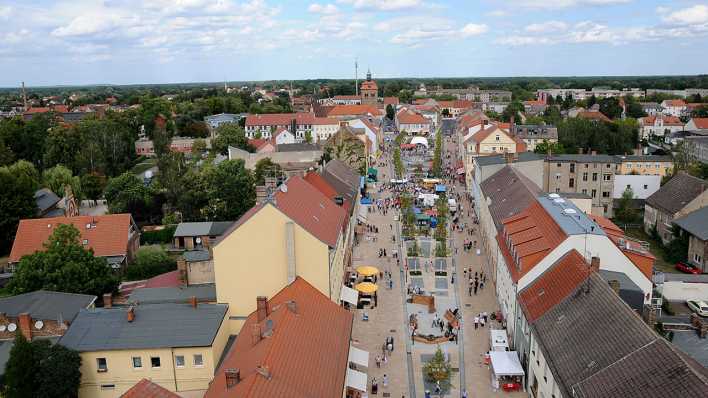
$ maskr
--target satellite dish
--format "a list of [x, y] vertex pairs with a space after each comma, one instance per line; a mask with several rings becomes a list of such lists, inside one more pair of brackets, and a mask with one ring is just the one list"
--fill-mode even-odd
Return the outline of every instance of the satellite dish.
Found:
[[557, 203], [564, 203], [565, 201], [565, 200], [561, 198], [558, 198], [554, 199], [554, 202]]
[[34, 324], [35, 329], [40, 330], [43, 328], [44, 324], [42, 320], [37, 320]]
[[0, 325], [0, 332], [3, 332], [7, 329], [6, 325]]
[[560, 198], [560, 195], [556, 193], [552, 193], [548, 195], [550, 199], [551, 198], [553, 199]]
[[201, 244], [202, 242], [202, 241], [201, 237], [197, 237], [195, 240], [197, 244]]
[[15, 323], [11, 323], [7, 326], [7, 330], [10, 332], [14, 332], [17, 328], [17, 325]]
[[147, 170], [145, 173], [145, 178], [148, 178], [149, 179], [153, 177], [153, 171], [151, 170]]
[[281, 184], [280, 186], [280, 190], [284, 193], [288, 192], [287, 191], [287, 185], [285, 184]]
[[573, 209], [569, 208], [563, 210], [565, 214], [574, 214], [577, 212]]

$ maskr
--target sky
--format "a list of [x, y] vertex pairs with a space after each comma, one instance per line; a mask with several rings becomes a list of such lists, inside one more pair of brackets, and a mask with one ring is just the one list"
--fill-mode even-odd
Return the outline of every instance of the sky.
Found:
[[217, 0], [0, 0], [0, 87], [53, 85], [127, 84], [325, 78], [354, 78], [354, 60], [358, 61], [360, 78], [370, 69], [375, 78], [412, 77], [561, 76], [708, 74], [708, 1], [600, 0], [436, 0], [329, 0], [325, 1]]

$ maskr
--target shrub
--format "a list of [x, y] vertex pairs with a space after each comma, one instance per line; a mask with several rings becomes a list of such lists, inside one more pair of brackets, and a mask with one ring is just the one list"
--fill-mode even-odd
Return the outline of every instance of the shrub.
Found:
[[125, 274], [126, 280], [137, 280], [150, 278], [157, 275], [171, 271], [176, 270], [176, 261], [168, 255], [164, 249], [155, 247], [143, 247], [138, 250], [135, 262], [128, 267]]

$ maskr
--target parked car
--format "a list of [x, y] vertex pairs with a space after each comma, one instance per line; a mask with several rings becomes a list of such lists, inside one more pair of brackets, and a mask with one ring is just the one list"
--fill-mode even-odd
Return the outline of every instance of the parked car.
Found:
[[697, 267], [691, 264], [689, 264], [684, 262], [680, 262], [675, 265], [676, 269], [682, 272], [692, 274], [701, 274], [701, 270]]
[[699, 315], [704, 317], [708, 317], [708, 305], [705, 301], [699, 300], [687, 300], [687, 305], [691, 310]]

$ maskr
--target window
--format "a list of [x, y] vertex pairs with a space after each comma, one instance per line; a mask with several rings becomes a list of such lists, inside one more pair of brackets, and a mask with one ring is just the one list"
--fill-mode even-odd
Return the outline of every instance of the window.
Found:
[[611, 168], [611, 164], [607, 164], [606, 167], [606, 168], [610, 169]]
[[560, 193], [560, 188], [557, 188], [555, 189], [556, 193]]
[[606, 181], [611, 181], [611, 176], [613, 175], [609, 174], [604, 174], [603, 176], [603, 180]]
[[555, 176], [556, 180], [559, 180], [561, 176], [560, 173], [557, 173]]
[[632, 168], [632, 163], [627, 163], [627, 167], [630, 168]]
[[570, 172], [573, 173], [575, 172], [575, 164], [573, 163], [571, 163], [569, 167], [570, 167]]
[[643, 189], [646, 189], [644, 190], [648, 189], [648, 185], [646, 184], [644, 184], [643, 187]]
[[593, 166], [593, 168], [597, 168], [598, 167], [597, 163], [594, 163]]
[[107, 372], [107, 362], [106, 358], [98, 358], [96, 359], [97, 365], [97, 371], [100, 372]]
[[193, 359], [193, 364], [195, 367], [199, 367], [203, 366], [203, 358], [202, 354], [194, 354]]
[[557, 167], [561, 167], [561, 163], [557, 163]]
[[602, 197], [605, 198], [609, 198], [610, 196], [610, 192], [604, 191], [602, 193]]
[[607, 214], [608, 210], [608, 205], [604, 204], [606, 205], [603, 205], [603, 210], [604, 214]]
[[586, 163], [585, 165], [584, 163], [584, 167], [587, 168], [590, 166]]
[[569, 181], [569, 188], [573, 188], [575, 184], [574, 183], [574, 178], [570, 178]]
[[140, 357], [132, 357], [132, 360], [133, 368], [138, 369], [142, 368], [142, 358]]
[[582, 193], [585, 194], [587, 194], [587, 189], [582, 189]]
[[592, 189], [591, 193], [591, 197], [594, 198], [596, 198], [597, 191], [596, 189]]
[[588, 174], [589, 173], [585, 172], [583, 174], [583, 181], [588, 181]]
[[175, 363], [176, 367], [181, 368], [185, 366], [185, 361], [184, 356], [180, 355], [176, 355], [178, 356], [175, 356]]
[[152, 357], [150, 358], [151, 362], [151, 367], [154, 368], [160, 368], [161, 366], [161, 364], [160, 357]]
[[593, 173], [592, 176], [592, 181], [597, 181], [598, 179], [598, 173]]
[[500, 141], [500, 136], [498, 135], [496, 135], [495, 139], [496, 141]]
[[101, 390], [114, 390], [115, 388], [115, 384], [102, 384], [100, 387]]
[[701, 264], [702, 257], [698, 254], [694, 254], [694, 259], [693, 257], [694, 262], [699, 263], [697, 264]]

